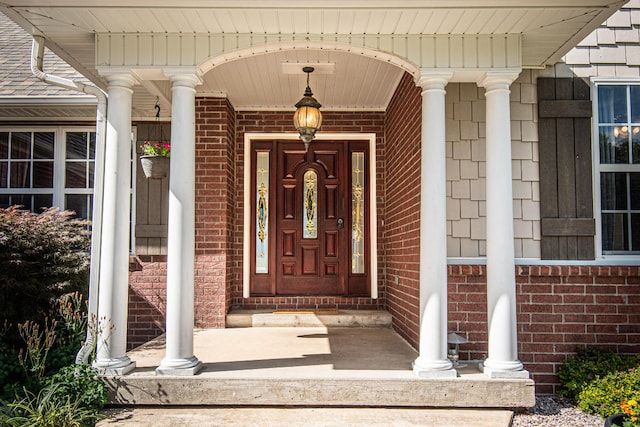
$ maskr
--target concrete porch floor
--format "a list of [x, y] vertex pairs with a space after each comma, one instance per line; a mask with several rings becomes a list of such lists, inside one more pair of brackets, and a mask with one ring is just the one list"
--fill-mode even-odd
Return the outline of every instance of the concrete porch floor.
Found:
[[418, 379], [410, 366], [417, 356], [417, 352], [390, 328], [351, 328], [316, 326], [312, 327], [264, 327], [196, 330], [194, 334], [194, 352], [203, 364], [203, 370], [196, 376], [156, 376], [155, 369], [164, 355], [164, 338], [160, 337], [130, 352], [129, 356], [138, 366], [127, 376], [107, 378], [110, 391], [109, 402], [116, 405], [196, 405], [219, 406], [355, 407], [474, 408], [517, 408], [533, 406], [535, 402], [533, 381], [520, 379], [489, 379], [472, 364], [460, 370], [458, 379]]

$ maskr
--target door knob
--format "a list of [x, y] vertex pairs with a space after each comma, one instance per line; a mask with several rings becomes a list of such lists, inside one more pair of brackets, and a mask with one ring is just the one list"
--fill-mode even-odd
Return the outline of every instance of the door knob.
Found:
[[342, 218], [341, 218], [337, 220], [337, 224], [339, 230], [340, 229], [344, 228], [344, 222]]

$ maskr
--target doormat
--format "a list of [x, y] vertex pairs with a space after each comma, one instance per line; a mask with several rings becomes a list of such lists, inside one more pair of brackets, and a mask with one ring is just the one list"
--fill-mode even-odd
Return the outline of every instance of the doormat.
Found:
[[339, 310], [334, 308], [322, 308], [318, 309], [283, 309], [275, 310], [272, 314], [306, 314], [327, 315], [335, 315], [339, 314]]

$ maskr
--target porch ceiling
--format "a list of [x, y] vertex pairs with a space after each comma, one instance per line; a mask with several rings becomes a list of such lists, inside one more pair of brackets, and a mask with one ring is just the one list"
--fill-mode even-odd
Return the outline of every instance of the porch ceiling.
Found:
[[[49, 48], [98, 85], [106, 86], [95, 67], [95, 33], [105, 33], [260, 34], [382, 34], [386, 35], [457, 34], [521, 34], [524, 67], [540, 67], [556, 62], [571, 48], [623, 5], [626, 1], [601, 0], [488, 0], [479, 5], [478, 0], [399, 0], [393, 1], [371, 0], [325, 0], [314, 4], [289, 0], [270, 1], [236, 0], [231, 7], [229, 1], [213, 0], [82, 0], [3, 0], [0, 9], [30, 33], [44, 35]], [[245, 109], [273, 107], [288, 108], [301, 96], [304, 86], [302, 77], [283, 74], [281, 64], [285, 62], [335, 62], [335, 73], [326, 75], [313, 74], [311, 86], [326, 109], [384, 109], [402, 72], [391, 65], [364, 56], [347, 53], [297, 50], [257, 56], [225, 64], [209, 72], [199, 93], [227, 94], [236, 108]], [[134, 107], [142, 116], [145, 110], [151, 111], [157, 94], [150, 85], [136, 89], [134, 97]]]

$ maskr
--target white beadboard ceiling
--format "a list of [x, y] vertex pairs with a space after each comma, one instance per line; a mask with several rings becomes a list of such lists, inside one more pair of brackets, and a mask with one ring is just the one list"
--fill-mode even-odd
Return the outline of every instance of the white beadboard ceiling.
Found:
[[[392, 35], [433, 34], [521, 34], [523, 66], [540, 67], [556, 61], [620, 7], [625, 2], [608, 0], [486, 0], [395, 0], [324, 0], [319, 2], [240, 0], [233, 1], [209, 0], [3, 0], [0, 9], [29, 32], [46, 36], [47, 46], [88, 78], [104, 88], [104, 82], [95, 69], [95, 33], [270, 34], [388, 34]], [[237, 109], [290, 108], [301, 97], [305, 86], [305, 75], [283, 74], [282, 63], [335, 63], [334, 74], [311, 74], [311, 87], [320, 103], [328, 110], [351, 109], [380, 110], [385, 108], [402, 74], [401, 70], [387, 63], [348, 52], [316, 50], [291, 50], [252, 56], [220, 65], [207, 73], [197, 92], [204, 94], [226, 95]], [[168, 105], [170, 94], [163, 86], [148, 83], [136, 88], [134, 95], [134, 115], [142, 116], [153, 113], [153, 105], [158, 95], [164, 107]]]

